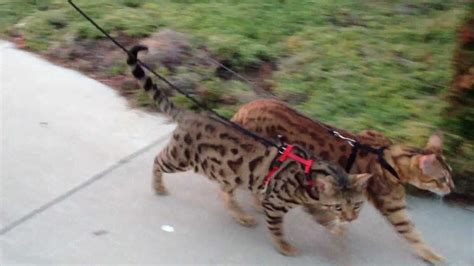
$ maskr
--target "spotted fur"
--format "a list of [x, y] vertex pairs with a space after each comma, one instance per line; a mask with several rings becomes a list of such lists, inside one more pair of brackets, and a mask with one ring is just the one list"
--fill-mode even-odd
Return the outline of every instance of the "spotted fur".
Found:
[[319, 204], [328, 211], [343, 221], [347, 202], [354, 201], [363, 202], [366, 185], [370, 175], [366, 174], [354, 175], [349, 175], [340, 167], [314, 157], [303, 149], [296, 147], [296, 152], [302, 157], [316, 161], [311, 168], [310, 174], [316, 185], [308, 186], [305, 179], [303, 166], [293, 160], [289, 160], [284, 163], [271, 181], [268, 193], [260, 193], [263, 186], [263, 179], [269, 171], [272, 161], [278, 154], [278, 150], [274, 147], [265, 146], [254, 139], [218, 122], [213, 117], [192, 113], [176, 108], [173, 104], [137, 63], [136, 57], [139, 51], [147, 49], [143, 45], [132, 48], [128, 63], [135, 78], [139, 80], [145, 90], [155, 101], [161, 111], [174, 119], [178, 124], [168, 145], [155, 158], [153, 168], [153, 186], [157, 194], [167, 194], [162, 178], [163, 173], [172, 173], [192, 170], [217, 182], [221, 188], [223, 201], [231, 216], [242, 225], [249, 226], [256, 224], [255, 218], [244, 212], [234, 198], [234, 193], [237, 188], [247, 188], [255, 195], [256, 201], [264, 211], [268, 230], [277, 249], [285, 255], [294, 255], [297, 251], [285, 240], [282, 227], [284, 216], [291, 208], [306, 204], [315, 205]]
[[[360, 152], [352, 168], [352, 173], [369, 173], [374, 174], [368, 185], [368, 198], [393, 226], [397, 232], [409, 242], [417, 254], [426, 260], [435, 263], [442, 260], [441, 256], [435, 253], [422, 239], [406, 212], [405, 190], [403, 184], [408, 183], [422, 189], [441, 194], [448, 194], [454, 186], [451, 176], [451, 170], [442, 157], [442, 139], [439, 134], [432, 135], [425, 149], [417, 149], [403, 145], [394, 144], [386, 137], [375, 131], [365, 131], [357, 135], [341, 129], [335, 129], [348, 138], [358, 139], [361, 143], [379, 147], [386, 147], [384, 154], [385, 158], [398, 173], [400, 180], [393, 176], [378, 163], [376, 155]], [[275, 100], [264, 99], [254, 101], [241, 107], [239, 111], [234, 115], [233, 120], [248, 129], [260, 131], [266, 137], [275, 138], [279, 134], [283, 135], [289, 142], [296, 143], [320, 156], [324, 159], [336, 162], [341, 166], [345, 167], [351, 152], [351, 146], [345, 141], [333, 137], [327, 130], [311, 119], [292, 109], [282, 102]], [[327, 213], [322, 212], [318, 206], [307, 206], [306, 210], [312, 215], [316, 221], [335, 231], [344, 230], [333, 226], [338, 218]]]

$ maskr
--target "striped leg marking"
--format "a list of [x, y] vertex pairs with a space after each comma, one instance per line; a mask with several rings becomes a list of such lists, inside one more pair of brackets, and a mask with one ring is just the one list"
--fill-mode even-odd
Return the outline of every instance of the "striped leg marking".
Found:
[[153, 166], [153, 178], [152, 185], [156, 194], [161, 195], [167, 195], [168, 193], [166, 188], [163, 183], [162, 177], [163, 173], [171, 173], [180, 172], [188, 170], [188, 167], [177, 162], [169, 152], [171, 146], [168, 146], [158, 154], [155, 158]]
[[284, 237], [283, 228], [283, 219], [284, 215], [288, 212], [288, 209], [282, 204], [273, 203], [266, 199], [262, 203], [264, 210], [267, 227], [269, 231], [274, 245], [278, 251], [282, 254], [286, 256], [294, 256], [298, 254], [297, 249], [287, 242]]
[[[411, 221], [406, 210], [406, 204], [404, 200], [389, 200], [384, 204], [375, 204], [375, 207], [379, 209], [400, 235], [409, 242], [412, 248], [416, 254], [426, 261], [435, 264], [442, 262], [444, 259], [443, 257], [432, 250], [423, 240], [420, 234], [416, 229], [414, 224]], [[384, 205], [390, 205], [388, 206], [382, 206]]]

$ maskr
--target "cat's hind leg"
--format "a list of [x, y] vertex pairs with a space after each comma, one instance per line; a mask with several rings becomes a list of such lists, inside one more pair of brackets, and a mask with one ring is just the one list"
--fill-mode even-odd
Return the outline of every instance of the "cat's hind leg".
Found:
[[157, 195], [165, 195], [169, 193], [163, 183], [163, 173], [173, 173], [186, 171], [190, 169], [188, 163], [184, 160], [180, 160], [178, 152], [176, 146], [170, 143], [167, 147], [158, 154], [155, 158], [153, 166], [153, 178], [152, 185], [154, 190]]

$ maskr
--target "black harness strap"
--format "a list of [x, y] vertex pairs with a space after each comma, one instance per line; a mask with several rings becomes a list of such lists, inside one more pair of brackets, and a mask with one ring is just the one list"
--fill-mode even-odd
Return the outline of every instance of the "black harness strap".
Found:
[[389, 172], [398, 179], [400, 179], [398, 174], [396, 170], [385, 160], [384, 155], [384, 151], [386, 147], [375, 148], [369, 145], [361, 144], [357, 141], [356, 141], [352, 143], [352, 151], [346, 165], [346, 172], [348, 172], [349, 173], [353, 165], [358, 154], [360, 150], [370, 153], [376, 154], [377, 156], [378, 161], [382, 167], [383, 168]]
[[349, 173], [354, 163], [359, 151], [359, 143], [357, 142], [356, 141], [352, 147], [352, 151], [349, 158], [348, 159], [345, 170], [346, 170], [347, 173]]
[[399, 180], [400, 179], [396, 170], [385, 160], [384, 155], [384, 151], [386, 147], [382, 147], [377, 150], [378, 160], [382, 167], [388, 171]]

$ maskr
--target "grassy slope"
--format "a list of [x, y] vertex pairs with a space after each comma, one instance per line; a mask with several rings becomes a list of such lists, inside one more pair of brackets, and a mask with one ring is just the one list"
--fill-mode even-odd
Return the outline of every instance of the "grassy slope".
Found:
[[[203, 1], [77, 0], [76, 2], [109, 31], [121, 31], [131, 36], [147, 36], [163, 26], [190, 34], [194, 45], [204, 45], [219, 58], [230, 60], [234, 68], [241, 71], [264, 60], [270, 60], [277, 63], [278, 69], [270, 80], [278, 96], [291, 102], [294, 106], [312, 116], [335, 125], [356, 131], [368, 128], [380, 130], [391, 137], [418, 145], [423, 145], [427, 135], [442, 123], [440, 113], [445, 104], [443, 97], [449, 86], [452, 77], [451, 64], [456, 28], [465, 11], [466, 1], [459, 0], [401, 1], [333, 1], [329, 0], [309, 1], [255, 1], [251, 0], [233, 1]], [[0, 0], [0, 31], [4, 34], [19, 32], [25, 36], [27, 48], [41, 52], [56, 42], [65, 42], [80, 38], [97, 38], [101, 35], [77, 14], [62, 0], [24, 1], [23, 5], [13, 0]], [[234, 81], [230, 86], [219, 80], [213, 79], [202, 83], [216, 94], [223, 94], [229, 86], [238, 91], [245, 86]], [[470, 163], [474, 158], [472, 153], [466, 158], [454, 157], [458, 168], [474, 172]], [[236, 106], [216, 106], [230, 115]], [[466, 149], [472, 151], [472, 141]], [[451, 134], [448, 138], [460, 139]]]

